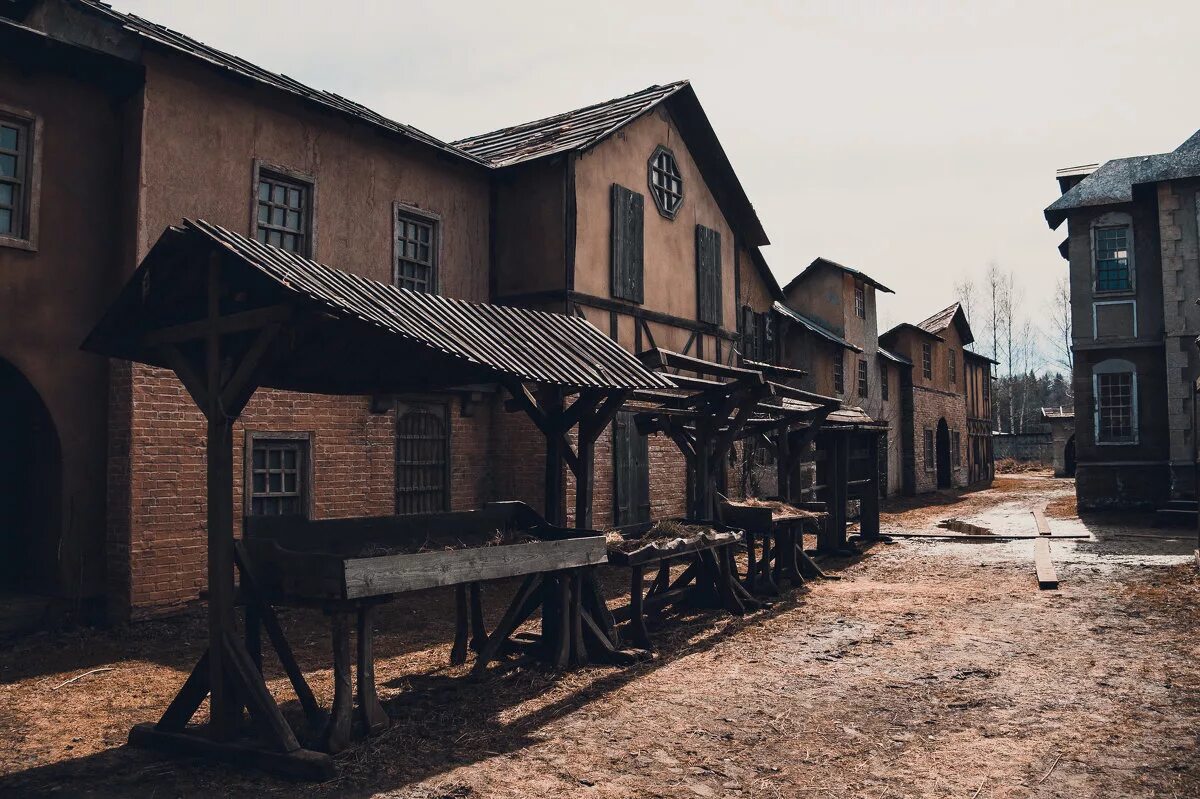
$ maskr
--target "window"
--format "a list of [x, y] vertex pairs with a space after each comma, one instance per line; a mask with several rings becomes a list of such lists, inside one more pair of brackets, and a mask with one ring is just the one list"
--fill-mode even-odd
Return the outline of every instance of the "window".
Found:
[[1129, 250], [1130, 226], [1101, 227], [1094, 229], [1094, 243], [1096, 286], [1097, 292], [1131, 290], [1133, 286], [1130, 254]]
[[922, 362], [924, 379], [931, 380], [933, 376], [932, 369], [932, 346], [929, 342], [922, 343]]
[[881, 400], [885, 401], [889, 401], [890, 390], [888, 369], [886, 363], [880, 363]]
[[397, 204], [394, 213], [394, 251], [393, 282], [398, 288], [427, 293], [437, 293], [436, 282], [438, 218]]
[[773, 362], [774, 356], [774, 347], [773, 320], [770, 312], [755, 313], [749, 306], [742, 306], [741, 328], [742, 356], [747, 359], [767, 363]]
[[438, 512], [448, 510], [449, 504], [449, 435], [445, 404], [411, 404], [401, 403], [397, 405], [395, 461], [395, 501], [397, 515]]
[[956, 354], [954, 348], [948, 348], [948, 374], [950, 383], [955, 384], [957, 381], [957, 367]]
[[648, 177], [649, 187], [660, 215], [673, 220], [683, 201], [683, 184], [677, 162], [672, 152], [664, 146], [658, 146], [649, 160], [649, 173]]
[[308, 434], [250, 434], [249, 447], [251, 453], [248, 479], [249, 515], [258, 516], [281, 515], [308, 515], [307, 457], [309, 447]]
[[961, 466], [961, 438], [960, 431], [951, 431], [951, 449], [952, 463], [955, 468]]
[[722, 319], [721, 260], [721, 236], [719, 232], [701, 225], [696, 225], [696, 262], [698, 314], [699, 321], [720, 326]]
[[614, 504], [614, 524], [618, 526], [650, 521], [649, 466], [649, 454], [648, 437], [639, 433], [634, 422], [633, 413], [619, 412], [614, 418], [613, 424]]
[[934, 453], [934, 431], [926, 428], [923, 432], [923, 461], [924, 469], [930, 472], [934, 471], [935, 466]]
[[19, 247], [35, 244], [36, 212], [36, 194], [33, 145], [35, 123], [33, 119], [0, 112], [0, 241]]
[[854, 289], [854, 299], [856, 316], [861, 319], [865, 319], [865, 288], [864, 284], [856, 281]]
[[612, 184], [611, 271], [611, 292], [613, 297], [639, 303], [643, 302], [644, 242], [644, 196], [616, 184]]
[[857, 365], [857, 393], [859, 397], [864, 398], [868, 397], [868, 368], [866, 360], [859, 359]]
[[844, 393], [844, 371], [843, 354], [840, 350], [835, 357], [833, 365], [834, 391], [839, 394]]
[[256, 237], [258, 241], [287, 250], [306, 257], [311, 256], [311, 184], [263, 169], [258, 172], [257, 196]]
[[1136, 404], [1136, 374], [1132, 371], [1108, 371], [1106, 369], [1130, 364], [1118, 361], [1106, 368], [1106, 364], [1098, 365], [1094, 377], [1096, 400], [1096, 439], [1098, 443], [1137, 443]]
[[990, 387], [991, 383], [990, 366], [988, 370], [982, 376], [982, 395], [983, 409], [987, 419], [991, 420], [993, 417], [991, 403], [991, 391]]

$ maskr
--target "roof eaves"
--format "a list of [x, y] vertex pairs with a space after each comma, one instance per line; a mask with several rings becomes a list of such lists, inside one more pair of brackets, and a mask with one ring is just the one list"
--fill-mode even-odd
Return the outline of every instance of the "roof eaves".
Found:
[[782, 302], [777, 301], [772, 305], [775, 311], [796, 322], [809, 331], [837, 345], [855, 352], [863, 352], [862, 348], [851, 343], [817, 322], [801, 314]]
[[824, 257], [818, 256], [804, 269], [789, 281], [783, 288], [785, 294], [801, 281], [815, 268], [819, 265], [823, 265], [840, 270], [854, 276], [864, 282], [874, 286], [877, 290], [887, 293], [895, 293], [892, 289], [863, 272]]

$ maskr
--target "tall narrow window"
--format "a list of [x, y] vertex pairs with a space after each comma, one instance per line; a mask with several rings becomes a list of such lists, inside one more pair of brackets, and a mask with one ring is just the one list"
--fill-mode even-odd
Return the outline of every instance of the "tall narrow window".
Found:
[[438, 512], [448, 510], [449, 498], [449, 439], [445, 405], [435, 404], [423, 405], [403, 404], [396, 411], [395, 485], [396, 511], [397, 515]]
[[30, 196], [32, 148], [32, 121], [0, 114], [0, 237], [25, 240], [30, 239]]
[[1094, 234], [1096, 292], [1132, 290], [1132, 275], [1129, 246], [1130, 230], [1128, 226], [1095, 228]]
[[290, 251], [305, 257], [311, 257], [311, 185], [261, 168], [258, 175], [257, 198], [257, 222], [256, 237], [258, 241]]
[[932, 346], [929, 342], [922, 343], [922, 364], [924, 379], [931, 380], [933, 376], [932, 367]]
[[643, 283], [644, 261], [644, 196], [617, 184], [613, 184], [611, 199], [611, 292], [613, 297], [642, 304], [644, 297]]
[[854, 288], [854, 299], [856, 316], [861, 319], [865, 319], [865, 288], [864, 284], [860, 282], [856, 282]]
[[721, 249], [721, 236], [719, 232], [702, 225], [696, 225], [696, 267], [698, 314], [699, 321], [720, 326], [722, 320]]
[[935, 467], [934, 452], [934, 431], [926, 428], [923, 432], [923, 463], [925, 471], [933, 471]]
[[957, 380], [957, 363], [955, 350], [952, 348], [948, 348], [948, 373], [950, 384], [956, 384]]
[[657, 208], [664, 217], [674, 219], [683, 201], [683, 183], [677, 162], [672, 152], [665, 147], [660, 146], [653, 152], [648, 165], [648, 183]]
[[1136, 443], [1136, 397], [1135, 392], [1136, 382], [1134, 374], [1129, 371], [1095, 374], [1096, 410], [1097, 408], [1096, 431], [1097, 441], [1101, 443]]
[[614, 496], [614, 524], [618, 526], [650, 521], [649, 467], [649, 450], [648, 437], [639, 433], [634, 422], [632, 413], [620, 412], [614, 418], [612, 432], [613, 436]]
[[427, 293], [437, 293], [436, 283], [438, 220], [434, 217], [415, 213], [398, 204], [395, 209], [394, 228], [394, 253], [393, 284], [400, 288]]
[[955, 468], [961, 466], [961, 432], [956, 430], [951, 432], [951, 447], [952, 463]]
[[880, 363], [880, 370], [881, 399], [884, 401], [889, 401], [890, 390], [888, 369], [886, 363]]
[[857, 365], [857, 393], [860, 398], [864, 398], [868, 397], [869, 390], [868, 379], [868, 366], [866, 360], [859, 359]]
[[833, 370], [834, 388], [835, 392], [839, 394], [844, 393], [844, 358], [843, 353], [839, 350], [833, 362]]
[[250, 445], [251, 450], [248, 483], [249, 515], [306, 515], [308, 506], [307, 493], [307, 476], [308, 436], [283, 438], [283, 434], [273, 434], [281, 437], [252, 437]]

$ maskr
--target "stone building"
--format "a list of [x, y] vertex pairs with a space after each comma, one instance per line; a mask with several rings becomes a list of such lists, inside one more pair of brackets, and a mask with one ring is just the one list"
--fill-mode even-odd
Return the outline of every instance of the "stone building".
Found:
[[[689, 83], [669, 84], [545, 120], [449, 144], [332, 94], [316, 90], [93, 0], [0, 1], [0, 536], [0, 594], [27, 597], [31, 624], [40, 613], [119, 620], [169, 612], [197, 599], [205, 580], [204, 420], [174, 376], [165, 370], [99, 358], [78, 351], [83, 338], [165, 228], [185, 217], [200, 218], [371, 278], [464, 299], [510, 303], [582, 314], [631, 350], [657, 346], [730, 362], [743, 350], [771, 358], [766, 319], [781, 293], [758, 250], [768, 240]], [[460, 391], [428, 396], [331, 397], [260, 390], [237, 422], [234, 456], [245, 465], [234, 495], [240, 514], [291, 513], [338, 517], [477, 507], [494, 498], [542, 502], [544, 449], [524, 415], [507, 413], [494, 386], [465, 386]], [[683, 512], [683, 462], [671, 444], [644, 440], [621, 419], [597, 449], [596, 523]]]
[[1119, 507], [1161, 507], [1173, 500], [1195, 500], [1195, 450], [1193, 386], [1200, 369], [1195, 341], [1200, 331], [1200, 253], [1197, 242], [1200, 178], [1200, 131], [1171, 152], [1111, 160], [1099, 165], [1060, 170], [1057, 176], [1062, 195], [1043, 212], [1052, 230], [1067, 223], [1067, 236], [1058, 249], [1069, 264], [1073, 337], [1075, 410], [1080, 421], [1075, 430], [1077, 496], [1080, 508]]
[[902, 492], [906, 494], [918, 494], [944, 488], [964, 487], [992, 480], [994, 472], [991, 438], [991, 359], [965, 349], [975, 339], [960, 304], [955, 303], [917, 324], [903, 323], [882, 334], [879, 344], [912, 364], [901, 387]]

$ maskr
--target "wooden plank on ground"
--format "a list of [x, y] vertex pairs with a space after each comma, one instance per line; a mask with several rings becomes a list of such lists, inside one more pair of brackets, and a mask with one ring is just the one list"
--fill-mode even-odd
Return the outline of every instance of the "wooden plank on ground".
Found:
[[1055, 540], [1076, 539], [1091, 539], [1091, 534], [1060, 534], [1049, 536], [1041, 536], [1029, 533], [1007, 534], [999, 533], [983, 535], [974, 535], [951, 533], [893, 532], [889, 530], [888, 537], [900, 539], [905, 538], [940, 540], [966, 540], [982, 542], [1005, 542], [1017, 540], [1035, 540], [1041, 538], [1051, 538]]
[[1038, 531], [1039, 535], [1048, 536], [1052, 534], [1047, 520], [1042, 509], [1035, 509], [1032, 511]]
[[1050, 556], [1050, 550], [1049, 541], [1040, 537], [1034, 543], [1034, 557], [1039, 589], [1057, 589], [1059, 584]]

